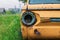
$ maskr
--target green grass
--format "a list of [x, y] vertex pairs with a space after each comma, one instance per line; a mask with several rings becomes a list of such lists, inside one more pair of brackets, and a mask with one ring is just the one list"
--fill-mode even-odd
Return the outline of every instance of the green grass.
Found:
[[11, 14], [7, 15], [0, 15], [0, 40], [22, 40], [21, 32], [20, 27], [20, 18], [19, 14]]

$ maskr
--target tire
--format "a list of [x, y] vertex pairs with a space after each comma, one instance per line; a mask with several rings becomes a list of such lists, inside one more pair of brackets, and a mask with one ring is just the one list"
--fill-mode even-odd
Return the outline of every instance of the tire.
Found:
[[36, 21], [36, 18], [33, 12], [25, 12], [24, 14], [23, 12], [22, 19], [22, 23], [28, 26], [29, 26], [33, 25]]

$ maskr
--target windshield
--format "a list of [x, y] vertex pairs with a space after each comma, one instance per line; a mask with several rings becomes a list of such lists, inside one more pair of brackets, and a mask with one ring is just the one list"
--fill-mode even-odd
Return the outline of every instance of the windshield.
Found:
[[29, 0], [29, 3], [32, 4], [60, 4], [60, 0]]

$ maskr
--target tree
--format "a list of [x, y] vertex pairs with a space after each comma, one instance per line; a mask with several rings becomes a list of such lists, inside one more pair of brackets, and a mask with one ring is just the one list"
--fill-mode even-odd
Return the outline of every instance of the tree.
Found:
[[20, 1], [27, 2], [27, 0], [18, 0]]

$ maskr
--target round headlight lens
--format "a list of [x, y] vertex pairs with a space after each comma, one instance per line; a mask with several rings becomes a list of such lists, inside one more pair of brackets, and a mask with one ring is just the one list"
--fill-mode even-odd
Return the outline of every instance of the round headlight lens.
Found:
[[23, 24], [27, 25], [30, 26], [28, 25], [32, 25], [36, 22], [36, 18], [33, 12], [25, 12], [24, 14], [23, 12], [22, 19]]

